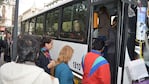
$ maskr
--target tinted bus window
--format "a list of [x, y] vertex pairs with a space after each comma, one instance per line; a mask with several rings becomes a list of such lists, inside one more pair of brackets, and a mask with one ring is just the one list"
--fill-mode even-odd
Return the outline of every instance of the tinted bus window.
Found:
[[87, 30], [85, 29], [86, 27], [85, 28], [86, 24], [87, 8], [87, 4], [84, 0], [82, 3], [78, 3], [71, 6], [67, 7], [63, 9], [63, 17], [62, 28], [61, 37], [64, 38], [74, 39], [76, 40], [83, 41], [85, 40], [85, 36], [87, 35], [85, 35]]
[[58, 26], [59, 14], [59, 10], [55, 10], [57, 11], [54, 11], [47, 13], [46, 26], [46, 34], [52, 37], [56, 37], [57, 35]]
[[36, 35], [43, 35], [43, 21], [44, 17], [45, 16], [41, 15], [37, 17], [36, 26]]
[[85, 36], [87, 30], [85, 26], [86, 26], [86, 23], [87, 19], [86, 21], [87, 16], [86, 18], [87, 14], [87, 4], [84, 0], [84, 2], [80, 3], [74, 5], [73, 12], [73, 32], [72, 37], [73, 39], [77, 39], [82, 41], [86, 39], [85, 38], [86, 34]]
[[24, 33], [25, 29], [25, 22], [22, 22], [21, 25], [21, 33]]
[[73, 15], [72, 17], [73, 13], [73, 6], [70, 6], [63, 9], [63, 17], [62, 28], [61, 37], [65, 38], [69, 38], [70, 35], [72, 31], [72, 23]]
[[31, 34], [31, 35], [35, 33], [35, 20], [37, 19], [34, 18], [30, 20], [29, 26], [30, 26], [29, 30], [29, 34]]
[[25, 33], [28, 33], [29, 27], [29, 21], [26, 21], [25, 24]]

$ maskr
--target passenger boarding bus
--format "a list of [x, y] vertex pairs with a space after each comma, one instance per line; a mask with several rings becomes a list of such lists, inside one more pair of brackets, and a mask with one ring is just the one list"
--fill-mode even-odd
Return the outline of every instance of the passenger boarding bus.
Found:
[[[79, 80], [78, 84], [82, 83], [80, 82], [82, 78], [83, 73], [81, 63], [83, 55], [84, 56], [91, 50], [93, 41], [97, 38], [102, 37], [102, 38], [105, 42], [108, 40], [109, 36], [109, 30], [112, 26], [114, 18], [118, 18], [117, 19], [116, 31], [114, 36], [115, 41], [114, 45], [115, 49], [114, 56], [109, 59], [107, 59], [109, 62], [113, 70], [113, 72], [111, 72], [111, 80], [112, 80], [111, 84], [131, 84], [131, 81], [127, 73], [125, 63], [127, 63], [130, 58], [131, 58], [129, 52], [134, 53], [135, 44], [136, 28], [136, 11], [135, 4], [132, 4], [131, 0], [57, 0], [57, 1], [52, 4], [51, 4], [44, 10], [36, 14], [29, 17], [25, 18], [21, 21], [21, 34], [27, 34], [37, 36], [41, 36], [45, 35], [50, 37], [55, 40], [54, 41], [53, 47], [50, 53], [52, 57], [52, 59], [57, 59], [59, 51], [64, 45], [68, 45], [72, 47], [74, 49], [74, 53], [71, 60], [68, 65], [70, 65], [69, 66], [73, 72], [74, 76]], [[105, 51], [105, 58], [108, 58], [108, 44]], [[129, 16], [130, 8], [134, 12], [133, 14]], [[104, 10], [105, 14], [104, 16], [100, 15]], [[129, 35], [131, 38], [129, 42], [128, 41], [127, 43]], [[132, 57], [134, 56], [131, 53]], [[128, 45], [129, 47], [126, 46]]]

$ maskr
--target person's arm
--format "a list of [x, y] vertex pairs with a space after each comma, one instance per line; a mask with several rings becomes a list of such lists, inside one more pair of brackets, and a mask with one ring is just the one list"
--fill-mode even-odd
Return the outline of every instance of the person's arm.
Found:
[[55, 60], [51, 60], [49, 64], [47, 66], [49, 69], [54, 67], [56, 65], [56, 61]]

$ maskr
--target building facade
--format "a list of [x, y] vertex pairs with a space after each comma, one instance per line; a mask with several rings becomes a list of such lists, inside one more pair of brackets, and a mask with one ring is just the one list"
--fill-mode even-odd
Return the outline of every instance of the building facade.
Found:
[[14, 16], [15, 4], [15, 0], [4, 0], [2, 3], [2, 5], [0, 5], [0, 12], [1, 10], [0, 15], [0, 30], [2, 30], [2, 31], [6, 29], [11, 30], [12, 29], [14, 25], [13, 26], [14, 20]]

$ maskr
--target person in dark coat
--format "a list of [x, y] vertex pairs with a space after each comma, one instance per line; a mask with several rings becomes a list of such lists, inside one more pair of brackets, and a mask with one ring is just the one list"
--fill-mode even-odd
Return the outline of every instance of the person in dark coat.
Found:
[[50, 73], [50, 69], [54, 64], [54, 60], [52, 60], [50, 55], [49, 50], [52, 48], [53, 42], [50, 38], [43, 38], [41, 45], [41, 50], [40, 48], [39, 56], [36, 61], [36, 63], [35, 61], [36, 65], [44, 69], [46, 73], [47, 72], [49, 75]]
[[4, 41], [0, 39], [0, 59], [1, 57], [2, 49], [6, 48], [5, 47]]
[[108, 41], [107, 39], [106, 43], [108, 46], [108, 52], [106, 53], [111, 54], [115, 54], [116, 49], [116, 45], [117, 31], [117, 18], [116, 16], [113, 20], [113, 23], [111, 27], [108, 31]]
[[113, 77], [115, 73], [116, 65], [116, 46], [117, 32], [117, 18], [116, 16], [113, 20], [112, 26], [111, 27], [108, 32], [109, 36], [108, 34], [108, 40], [106, 42], [108, 50], [107, 53], [107, 57], [106, 58], [110, 64], [111, 76], [112, 80], [111, 78], [111, 84], [115, 84], [113, 80], [114, 77]]
[[5, 47], [4, 52], [4, 61], [6, 62], [10, 62], [11, 60], [11, 52], [10, 48], [11, 50], [12, 41], [12, 37], [11, 32], [7, 31], [6, 31], [6, 38], [4, 40]]
[[97, 35], [103, 38], [106, 39], [108, 38], [108, 30], [110, 27], [110, 17], [106, 7], [104, 6], [103, 6], [99, 8], [99, 27], [98, 25], [99, 29], [98, 27], [99, 31], [99, 35]]

